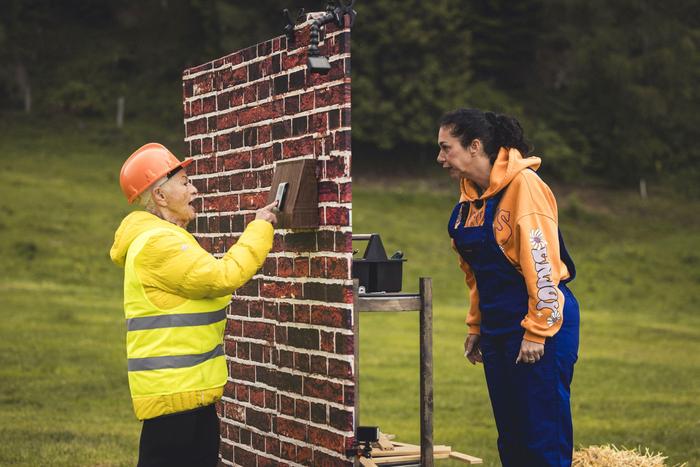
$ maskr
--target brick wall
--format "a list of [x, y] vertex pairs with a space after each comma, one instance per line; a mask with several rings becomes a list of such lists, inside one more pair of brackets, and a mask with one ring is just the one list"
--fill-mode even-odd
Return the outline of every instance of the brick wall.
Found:
[[350, 32], [327, 24], [321, 50], [330, 60], [332, 68], [328, 75], [311, 75], [306, 68], [306, 52], [309, 41], [309, 20], [297, 27], [294, 44], [281, 36], [187, 70], [183, 74], [185, 128], [189, 154], [196, 162], [191, 165], [190, 175], [202, 196], [197, 206], [198, 215], [190, 230], [205, 248], [218, 256], [231, 246], [267, 199], [275, 161], [302, 158], [316, 160], [318, 187], [320, 228], [312, 230], [276, 230], [273, 249], [261, 270], [248, 284], [236, 292], [229, 311], [224, 340], [230, 375], [219, 411], [222, 423], [221, 465], [263, 466], [272, 465], [351, 465], [343, 455], [353, 436], [354, 377], [351, 263], [350, 94]]

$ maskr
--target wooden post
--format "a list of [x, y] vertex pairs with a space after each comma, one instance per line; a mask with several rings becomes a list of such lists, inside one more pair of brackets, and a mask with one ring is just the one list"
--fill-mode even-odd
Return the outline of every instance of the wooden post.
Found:
[[117, 99], [117, 105], [116, 122], [117, 128], [123, 128], [124, 118], [125, 97], [121, 96]]
[[433, 467], [434, 463], [433, 456], [433, 369], [432, 346], [432, 283], [431, 278], [420, 278], [420, 293], [422, 305], [420, 313], [420, 413], [421, 425], [420, 429], [421, 457], [421, 467]]
[[[360, 411], [359, 398], [360, 400], [359, 385], [360, 374], [359, 367], [359, 346], [360, 342], [359, 329], [360, 329], [359, 320], [360, 309], [359, 304], [359, 279], [353, 279], [353, 308], [352, 312], [354, 344], [353, 348], [354, 350], [354, 433], [357, 434], [357, 429], [360, 425]], [[360, 459], [356, 457], [353, 464], [357, 467], [360, 463]]]

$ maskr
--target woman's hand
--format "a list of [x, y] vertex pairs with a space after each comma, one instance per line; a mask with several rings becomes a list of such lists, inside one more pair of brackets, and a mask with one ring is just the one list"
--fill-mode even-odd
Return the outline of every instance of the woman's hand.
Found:
[[275, 226], [277, 222], [276, 213], [280, 213], [276, 206], [278, 205], [276, 201], [256, 211], [255, 220], [260, 219], [269, 222], [274, 226]]
[[480, 335], [476, 334], [469, 334], [465, 340], [464, 345], [465, 352], [464, 355], [472, 364], [481, 363], [483, 362], [480, 347]]
[[537, 343], [522, 339], [521, 346], [519, 354], [516, 360], [516, 364], [520, 362], [527, 363], [535, 363], [541, 359], [544, 354], [544, 344]]

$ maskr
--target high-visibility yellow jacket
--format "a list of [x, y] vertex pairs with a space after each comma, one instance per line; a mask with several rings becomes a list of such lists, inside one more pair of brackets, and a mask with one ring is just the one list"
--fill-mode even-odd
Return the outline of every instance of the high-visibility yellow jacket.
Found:
[[225, 310], [233, 291], [247, 282], [261, 266], [271, 248], [274, 230], [270, 222], [253, 220], [235, 244], [221, 259], [217, 259], [203, 249], [188, 231], [146, 212], [138, 211], [128, 215], [117, 230], [110, 255], [114, 262], [125, 269], [124, 292], [124, 305], [127, 327], [126, 342], [129, 384], [136, 417], [142, 420], [211, 404], [221, 397], [228, 376], [223, 347], [223, 334], [226, 317]]

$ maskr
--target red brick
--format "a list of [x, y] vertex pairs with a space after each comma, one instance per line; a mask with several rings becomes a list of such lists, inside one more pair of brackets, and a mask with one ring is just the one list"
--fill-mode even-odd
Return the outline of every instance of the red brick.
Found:
[[238, 122], [237, 117], [237, 112], [228, 112], [230, 113], [221, 114], [217, 116], [217, 127], [219, 130], [232, 128], [236, 126]]
[[298, 257], [294, 259], [294, 277], [308, 277], [309, 273], [309, 257]]
[[348, 253], [352, 251], [352, 232], [336, 232], [334, 236], [335, 236], [335, 247], [334, 251], [339, 252], [344, 252]]
[[347, 309], [333, 307], [322, 305], [315, 305], [311, 307], [311, 324], [315, 324], [330, 327], [336, 327], [345, 329], [349, 329], [351, 326], [351, 311]]
[[304, 298], [317, 301], [343, 303], [345, 302], [345, 297], [344, 293], [346, 286], [339, 284], [330, 284], [315, 282], [306, 282], [304, 285]]
[[262, 317], [262, 303], [259, 301], [252, 301], [249, 306], [249, 316], [253, 318], [258, 318]]
[[317, 89], [315, 93], [315, 107], [317, 108], [335, 105], [340, 105], [345, 103], [345, 96], [346, 90], [350, 88], [345, 84], [340, 84], [338, 85], [321, 89]]
[[240, 422], [245, 423], [245, 408], [238, 404], [231, 402], [227, 402], [225, 408], [225, 413], [227, 418]]
[[284, 247], [286, 251], [293, 252], [308, 252], [316, 250], [316, 232], [296, 232], [294, 233], [290, 233], [284, 236]]
[[273, 342], [274, 336], [274, 325], [270, 323], [260, 322], [249, 322], [247, 321], [243, 323], [243, 333], [244, 337], [264, 340], [269, 342]]
[[245, 104], [249, 104], [254, 103], [258, 100], [257, 93], [257, 86], [255, 85], [248, 85], [250, 86], [244, 88], [243, 91], [243, 99]]
[[258, 184], [258, 180], [256, 172], [245, 172], [242, 177], [243, 189], [252, 189], [257, 188]]
[[350, 279], [349, 266], [348, 268], [349, 262], [346, 258], [328, 257], [326, 261], [327, 272], [326, 273], [328, 278], [345, 279]]
[[341, 184], [339, 185], [340, 193], [340, 202], [346, 202], [348, 203], [352, 202], [352, 185], [349, 181], [348, 183]]
[[314, 154], [314, 139], [310, 136], [297, 139], [284, 141], [282, 145], [282, 153], [284, 159], [309, 155]]
[[[237, 343], [236, 347], [237, 351], [234, 355], [238, 357], [239, 359], [248, 360], [250, 359], [250, 344], [247, 342], [237, 342]], [[241, 324], [242, 326], [242, 321]]]
[[233, 446], [227, 443], [220, 443], [220, 446], [219, 451], [223, 460], [231, 461], [232, 463], [233, 459]]
[[319, 331], [315, 329], [289, 327], [287, 330], [287, 339], [288, 345], [299, 348], [305, 349], [318, 350], [319, 348]]
[[349, 130], [344, 130], [342, 131], [335, 132], [334, 137], [333, 147], [337, 150], [342, 151], [351, 151], [351, 144], [352, 140], [351, 138], [351, 134]]
[[304, 446], [298, 446], [297, 450], [297, 454], [296, 461], [304, 465], [317, 465], [313, 461], [313, 456], [314, 454], [311, 448]]
[[265, 298], [302, 298], [302, 285], [299, 283], [282, 282], [270, 281], [263, 281], [260, 292], [260, 295]]
[[283, 395], [278, 396], [280, 400], [279, 404], [281, 413], [287, 415], [293, 416], [295, 409], [295, 402], [293, 398]]
[[325, 177], [331, 179], [336, 178], [345, 177], [349, 176], [349, 166], [347, 168], [346, 157], [342, 156], [335, 156], [328, 159], [325, 163]]
[[[301, 441], [306, 441], [307, 437], [307, 427], [302, 423], [297, 421], [284, 418], [278, 417], [276, 422], [277, 424], [277, 433], [280, 435], [295, 439]], [[282, 450], [284, 451], [284, 446]]]
[[295, 403], [295, 417], [304, 420], [309, 420], [310, 416], [310, 403], [307, 401], [301, 399], [297, 399]]
[[312, 90], [308, 92], [300, 95], [300, 102], [299, 111], [306, 111], [310, 110], [314, 108], [315, 100], [315, 94]]
[[326, 467], [351, 466], [352, 462], [343, 456], [344, 451], [341, 450], [339, 456], [332, 456], [320, 451], [315, 451], [314, 456], [314, 467]]
[[244, 428], [240, 428], [240, 443], [247, 445], [250, 445], [251, 441], [251, 432], [248, 430]]
[[239, 202], [238, 195], [234, 195], [226, 194], [228, 195], [212, 196], [204, 198], [204, 203], [203, 210], [206, 212], [228, 212], [237, 211], [239, 207]]
[[238, 446], [234, 446], [234, 461], [236, 465], [247, 466], [255, 466], [257, 462], [257, 456], [253, 453], [247, 449], [244, 449]]
[[281, 441], [280, 446], [280, 457], [287, 460], [296, 461], [296, 453], [297, 445], [283, 441]]
[[279, 457], [280, 451], [280, 441], [275, 437], [266, 437], [265, 442], [265, 452], [274, 456]]
[[332, 402], [343, 403], [343, 388], [341, 384], [334, 382], [307, 376], [304, 380], [303, 388], [304, 392], [304, 396], [312, 397], [325, 400]]
[[311, 355], [311, 364], [310, 368], [312, 373], [324, 375], [328, 374], [327, 364], [327, 360], [325, 357], [316, 355]]
[[265, 407], [271, 409], [275, 409], [275, 411], [277, 407], [276, 400], [276, 392], [268, 390], [265, 390]]
[[237, 384], [236, 389], [236, 399], [243, 402], [247, 402], [249, 399], [249, 386], [241, 384]]
[[348, 362], [341, 360], [329, 358], [328, 361], [328, 375], [333, 377], [345, 379], [351, 379], [353, 375], [351, 366]]
[[236, 290], [235, 294], [241, 296], [255, 296], [255, 297], [259, 296], [259, 280], [255, 279], [252, 279], [243, 286]]
[[335, 342], [334, 333], [331, 332], [321, 331], [321, 346], [320, 350], [331, 353], [335, 351]]
[[258, 411], [251, 408], [246, 408], [246, 425], [254, 427], [262, 431], [267, 432], [271, 430], [271, 415], [268, 413]]
[[193, 95], [198, 95], [207, 93], [213, 91], [213, 75], [210, 73], [205, 73], [205, 74], [195, 77], [193, 83]]
[[293, 321], [293, 305], [286, 303], [280, 303], [279, 306], [278, 320], [281, 322], [286, 322]]
[[343, 436], [329, 431], [314, 427], [309, 427], [308, 434], [310, 444], [321, 447], [341, 453], [345, 454], [345, 440]]
[[327, 407], [325, 404], [315, 403], [311, 403], [311, 421], [315, 423], [322, 424], [327, 424]]
[[186, 136], [191, 136], [206, 133], [207, 129], [206, 124], [206, 118], [201, 118], [196, 120], [190, 121], [186, 123]]
[[318, 202], [339, 202], [338, 184], [332, 181], [320, 181], [318, 184]]
[[310, 305], [294, 304], [294, 322], [299, 323], [310, 323]]
[[321, 113], [313, 114], [309, 117], [309, 132], [314, 133], [318, 133], [322, 135], [326, 134], [328, 127], [328, 115], [325, 111]]
[[300, 109], [300, 99], [298, 95], [285, 98], [284, 111], [285, 115], [290, 115], [298, 113]]
[[283, 57], [282, 63], [283, 69], [288, 70], [295, 67], [306, 65], [307, 58], [305, 53], [302, 51], [297, 52], [299, 53], [289, 54]]
[[354, 406], [355, 404], [355, 386], [353, 385], [345, 385], [343, 390], [344, 394], [344, 404], [348, 406]]
[[325, 277], [326, 263], [326, 257], [311, 257], [310, 277]]
[[214, 152], [214, 138], [202, 138], [202, 154], [208, 154]]
[[216, 97], [214, 96], [208, 96], [210, 97], [203, 98], [202, 101], [202, 109], [203, 113], [211, 113], [216, 111]]
[[265, 125], [258, 127], [258, 144], [260, 145], [271, 142], [271, 127], [268, 125]]
[[278, 461], [272, 459], [264, 456], [262, 455], [257, 455], [257, 467], [279, 467], [279, 465]]
[[348, 208], [342, 207], [327, 206], [325, 209], [325, 225], [330, 225], [349, 226], [349, 221], [350, 214]]
[[261, 193], [256, 193], [244, 194], [240, 195], [240, 208], [250, 210], [256, 210], [261, 208], [266, 205], [267, 193]]
[[308, 373], [310, 369], [310, 358], [309, 354], [299, 353], [294, 353], [294, 369], [299, 370], [297, 371]]
[[223, 170], [229, 171], [230, 170], [235, 170], [246, 169], [251, 167], [251, 151], [247, 150], [243, 151], [237, 152], [218, 157], [223, 164]]
[[240, 379], [255, 382], [255, 367], [251, 365], [248, 365], [237, 362], [230, 362], [231, 364], [232, 377], [236, 379]]
[[336, 341], [335, 349], [335, 353], [346, 355], [352, 355], [354, 352], [354, 336], [336, 333], [335, 341]]
[[272, 148], [271, 146], [262, 148], [252, 150], [252, 167], [256, 168], [263, 165], [267, 165], [272, 164], [273, 160]]

